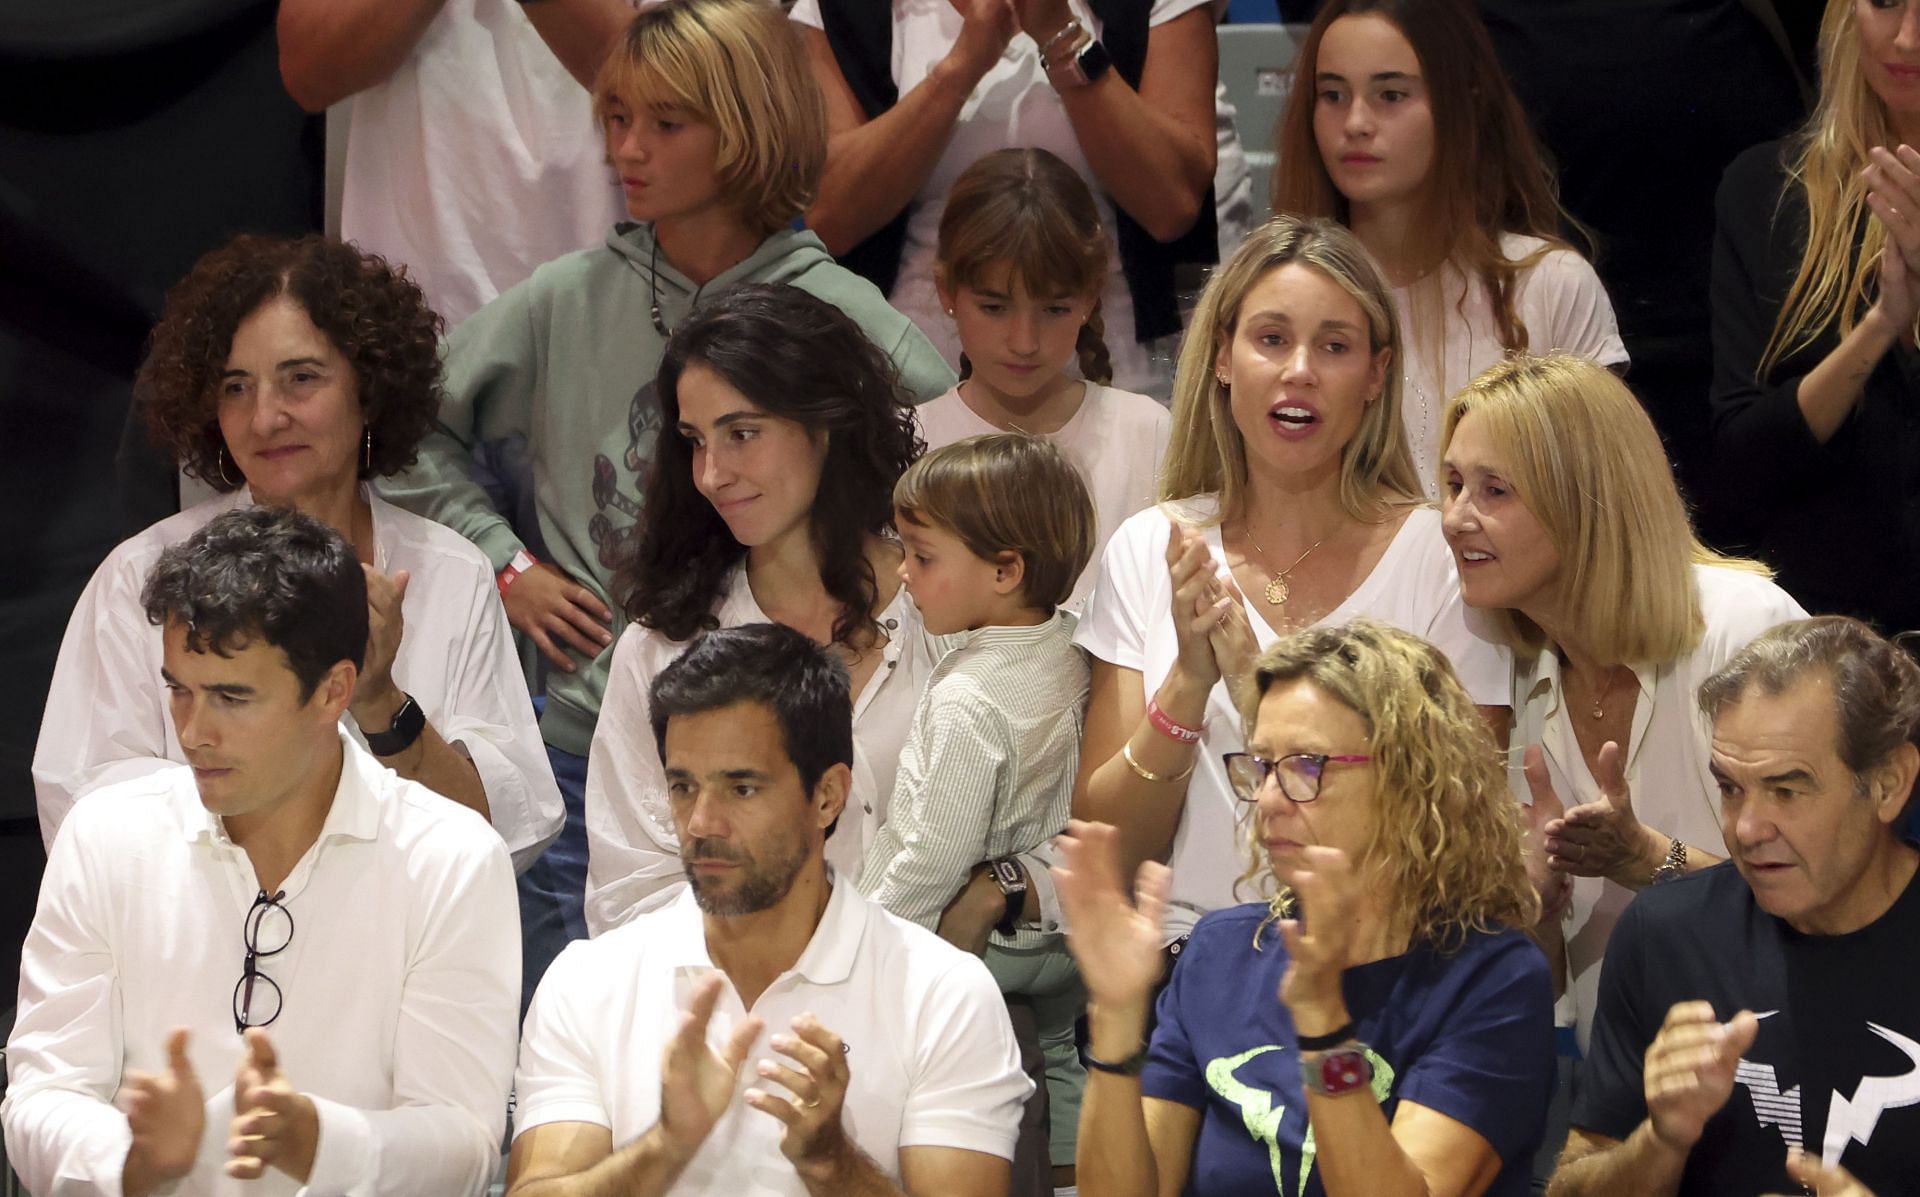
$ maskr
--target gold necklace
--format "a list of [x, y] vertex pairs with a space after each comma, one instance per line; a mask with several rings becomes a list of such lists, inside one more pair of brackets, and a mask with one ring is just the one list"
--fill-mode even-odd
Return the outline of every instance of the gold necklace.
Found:
[[1290, 585], [1287, 579], [1294, 569], [1327, 540], [1330, 533], [1314, 543], [1284, 570], [1275, 573], [1268, 569], [1265, 552], [1251, 534], [1251, 525], [1249, 521], [1243, 526], [1248, 541], [1256, 551], [1263, 569], [1270, 574], [1263, 593], [1266, 602], [1270, 605], [1279, 606], [1287, 603], [1290, 593]]
[[1593, 719], [1598, 720], [1603, 719], [1605, 714], [1603, 703], [1610, 693], [1617, 677], [1617, 666], [1609, 669], [1606, 682], [1598, 694], [1593, 698], [1590, 714]]

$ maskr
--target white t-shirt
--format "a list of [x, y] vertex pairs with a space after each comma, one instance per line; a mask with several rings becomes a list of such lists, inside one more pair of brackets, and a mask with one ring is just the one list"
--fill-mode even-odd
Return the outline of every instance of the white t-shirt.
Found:
[[[1359, 616], [1373, 617], [1428, 639], [1449, 657], [1470, 696], [1481, 706], [1505, 706], [1510, 700], [1510, 654], [1463, 604], [1453, 557], [1442, 536], [1438, 510], [1422, 506], [1409, 513], [1369, 577], [1314, 626], [1334, 625]], [[1201, 915], [1252, 898], [1234, 893], [1234, 882], [1250, 863], [1239, 803], [1227, 781], [1221, 755], [1243, 749], [1241, 720], [1223, 680], [1209, 692], [1199, 747], [1169, 861], [1174, 876], [1166, 929], [1170, 940], [1190, 930]], [[1172, 522], [1161, 506], [1128, 518], [1108, 544], [1095, 589], [1074, 638], [1096, 658], [1142, 674], [1143, 700], [1156, 692], [1170, 671], [1179, 651], [1170, 612], [1172, 595], [1165, 555]], [[1213, 517], [1215, 497], [1198, 496], [1175, 506], [1187, 523]], [[1279, 638], [1247, 601], [1249, 621], [1262, 650]], [[1203, 532], [1220, 571], [1228, 569], [1217, 523]]]
[[[584, 916], [590, 935], [597, 935], [671, 901], [686, 884], [661, 764], [651, 727], [648, 694], [657, 675], [689, 646], [635, 623], [620, 637], [611, 660], [607, 688], [591, 745], [584, 799], [589, 858]], [[888, 638], [881, 663], [853, 702], [854, 775], [846, 805], [826, 846], [825, 857], [843, 877], [856, 882], [869, 845], [886, 817], [899, 761], [923, 684], [938, 657], [904, 585], [879, 618]], [[744, 566], [736, 568], [715, 616], [721, 628], [771, 621], [753, 598]]]
[[[469, 541], [441, 525], [388, 504], [363, 485], [371, 509], [375, 568], [388, 574], [404, 569], [411, 574], [402, 607], [405, 630], [392, 668], [393, 681], [414, 698], [433, 728], [473, 762], [484, 788], [493, 824], [522, 870], [559, 834], [565, 813], [488, 561]], [[117, 546], [96, 571], [74, 607], [56, 664], [32, 765], [42, 835], [48, 847], [77, 798], [93, 789], [184, 763], [161, 675], [164, 648], [162, 629], [148, 622], [140, 598], [147, 575], [165, 549], [186, 539], [222, 513], [252, 504], [245, 487], [174, 514]], [[364, 737], [350, 715], [342, 715], [342, 728], [364, 746]]]
[[[1765, 577], [1719, 566], [1694, 566], [1692, 571], [1705, 626], [1701, 642], [1691, 655], [1666, 663], [1633, 665], [1639, 689], [1627, 751], [1626, 776], [1636, 815], [1643, 824], [1719, 855], [1724, 854], [1718, 787], [1710, 771], [1711, 725], [1696, 702], [1697, 688], [1763, 631], [1807, 614], [1788, 593]], [[1552, 783], [1566, 808], [1602, 797], [1576, 740], [1574, 720], [1585, 715], [1565, 709], [1561, 700], [1559, 655], [1553, 651], [1515, 660], [1514, 712], [1509, 771], [1514, 794], [1524, 804], [1532, 799], [1521, 765], [1525, 746], [1541, 743]], [[1581, 1049], [1585, 1051], [1596, 1005], [1602, 959], [1611, 929], [1636, 892], [1601, 878], [1576, 878], [1565, 927], [1572, 980], [1570, 990]]]
[[452, 327], [546, 261], [598, 243], [626, 211], [591, 113], [590, 97], [548, 49], [514, 0], [447, 0], [404, 62], [385, 81], [357, 94], [351, 101], [341, 213], [341, 237], [407, 268], [436, 312]]
[[[894, 307], [914, 321], [957, 372], [961, 346], [933, 284], [933, 268], [940, 217], [953, 183], [974, 161], [995, 150], [1015, 146], [1047, 149], [1077, 171], [1093, 190], [1112, 248], [1111, 270], [1101, 301], [1116, 386], [1132, 392], [1152, 390], [1154, 377], [1146, 348], [1135, 341], [1133, 303], [1122, 272], [1114, 231], [1114, 211], [1085, 156], [1061, 100], [1048, 81], [1033, 39], [1019, 32], [966, 100], [943, 153], [913, 200], [898, 277], [889, 298]], [[964, 20], [949, 0], [893, 0], [892, 76], [902, 96], [920, 84], [953, 47]], [[1153, 0], [1148, 19], [1150, 28], [1210, 4], [1212, 0]], [[812, 28], [823, 28], [817, 0], [797, 0], [790, 18]], [[1069, 0], [1072, 11], [1097, 38], [1103, 27], [1083, 0]]]
[[128, 1071], [164, 1072], [167, 1036], [176, 1025], [189, 1029], [188, 1055], [205, 1093], [206, 1123], [193, 1170], [172, 1192], [218, 1197], [293, 1197], [297, 1194], [352, 1194], [374, 1197], [482, 1194], [495, 1172], [514, 1058], [521, 957], [515, 889], [504, 847], [478, 815], [394, 774], [343, 735], [341, 776], [321, 830], [281, 886], [294, 929], [283, 950], [256, 963], [281, 991], [281, 1008], [267, 1030], [288, 1081], [315, 1100], [321, 1133], [308, 1185], [274, 1169], [249, 1182], [225, 1176], [235, 1073], [244, 1049], [234, 1029], [234, 992], [244, 964], [244, 926], [260, 886], [250, 859], [203, 806], [191, 770], [178, 765], [90, 794], [76, 806], [50, 856], [22, 957], [18, 1017], [6, 1048], [10, 1085], [1, 1111], [10, 1161], [35, 1193], [117, 1193], [132, 1132], [114, 1102]]
[[[721, 1049], [736, 1022], [753, 1013], [765, 1024], [747, 1059], [783, 1059], [767, 1045], [772, 1034], [791, 1034], [792, 1018], [809, 1011], [846, 1042], [850, 1080], [840, 1119], [850, 1139], [897, 1183], [903, 1147], [948, 1147], [1012, 1158], [1021, 1109], [1030, 1091], [998, 988], [982, 963], [919, 927], [893, 917], [843, 882], [835, 884], [821, 921], [795, 965], [773, 981], [748, 1011], [730, 984], [725, 985], [708, 1029], [709, 1042]], [[689, 892], [597, 939], [574, 942], [557, 958], [541, 983], [526, 1022], [516, 1078], [516, 1134], [547, 1123], [578, 1122], [608, 1127], [616, 1148], [631, 1143], [658, 1123], [661, 1058], [695, 983], [716, 971], [707, 950], [701, 913]], [[779, 1148], [782, 1123], [746, 1105], [739, 1094], [754, 1085], [783, 1098], [790, 1091], [759, 1078], [751, 1066], [741, 1069], [733, 1101], [670, 1192], [678, 1197], [805, 1197], [806, 1189]]]
[[[1079, 614], [1091, 590], [1103, 548], [1123, 520], [1153, 504], [1157, 493], [1157, 475], [1168, 444], [1171, 422], [1167, 409], [1145, 396], [1088, 383], [1081, 407], [1059, 430], [1046, 434], [1080, 471], [1090, 491], [1096, 515], [1096, 538], [1089, 561], [1064, 608]], [[956, 388], [914, 410], [929, 451], [973, 435], [1003, 431], [971, 410]]]
[[[1420, 478], [1430, 499], [1438, 499], [1437, 466], [1444, 448], [1440, 443], [1445, 407], [1453, 395], [1508, 353], [1499, 338], [1489, 293], [1476, 277], [1468, 281], [1450, 271], [1439, 311], [1443, 322], [1441, 338], [1424, 335], [1415, 322], [1433, 310], [1431, 298], [1417, 296], [1413, 287], [1398, 288], [1391, 292], [1402, 332], [1402, 416]], [[1625, 366], [1629, 357], [1619, 335], [1614, 311], [1600, 279], [1586, 259], [1568, 249], [1554, 249], [1521, 274], [1516, 285], [1515, 310], [1528, 332], [1528, 352], [1542, 354], [1555, 350], [1578, 354], [1608, 367]], [[1502, 238], [1502, 248], [1510, 261], [1519, 261], [1545, 244], [1541, 239], [1508, 234]], [[1467, 288], [1464, 303], [1456, 310], [1463, 284]]]

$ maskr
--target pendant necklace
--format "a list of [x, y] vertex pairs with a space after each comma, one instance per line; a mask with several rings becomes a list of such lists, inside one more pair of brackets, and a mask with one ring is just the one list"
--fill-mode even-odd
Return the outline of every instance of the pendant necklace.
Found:
[[[1269, 578], [1262, 595], [1269, 605], [1278, 606], [1287, 604], [1290, 594], [1289, 576], [1311, 553], [1325, 543], [1327, 536], [1323, 536], [1298, 557], [1285, 569], [1276, 573], [1269, 572]], [[1250, 523], [1243, 526], [1248, 541], [1255, 550], [1264, 569], [1268, 563], [1265, 552], [1252, 536]]]
[[1598, 694], [1593, 698], [1590, 714], [1595, 721], [1604, 718], [1603, 703], [1612, 690], [1616, 675], [1616, 668], [1609, 670], [1607, 681]]

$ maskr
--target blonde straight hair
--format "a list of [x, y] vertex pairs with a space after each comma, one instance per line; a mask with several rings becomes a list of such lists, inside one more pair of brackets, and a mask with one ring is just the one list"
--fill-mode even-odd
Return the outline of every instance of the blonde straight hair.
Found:
[[609, 103], [616, 99], [628, 105], [637, 119], [648, 108], [672, 105], [718, 130], [717, 168], [722, 185], [742, 219], [763, 237], [787, 226], [815, 198], [826, 160], [827, 122], [824, 102], [811, 73], [800, 37], [779, 7], [762, 0], [665, 0], [638, 13], [597, 74], [593, 88], [594, 113], [603, 130]]
[[1333, 281], [1356, 300], [1367, 322], [1370, 353], [1391, 351], [1380, 398], [1369, 404], [1354, 435], [1341, 452], [1340, 495], [1343, 508], [1356, 519], [1377, 520], [1398, 504], [1423, 502], [1423, 494], [1401, 422], [1401, 339], [1387, 287], [1377, 266], [1352, 233], [1333, 220], [1281, 215], [1252, 231], [1232, 258], [1212, 276], [1200, 297], [1181, 348], [1174, 389], [1172, 429], [1160, 486], [1160, 501], [1173, 502], [1213, 492], [1220, 500], [1208, 523], [1216, 523], [1241, 509], [1248, 480], [1245, 446], [1231, 415], [1228, 392], [1215, 375], [1218, 352], [1232, 341], [1246, 296], [1270, 272], [1293, 262], [1313, 268]]
[[1884, 225], [1870, 217], [1861, 171], [1872, 147], [1891, 145], [1895, 141], [1883, 102], [1869, 88], [1860, 61], [1858, 24], [1852, 0], [1829, 0], [1821, 25], [1819, 42], [1821, 88], [1815, 111], [1795, 140], [1788, 175], [1806, 199], [1808, 230], [1803, 254], [1755, 373], [1761, 381], [1786, 358], [1808, 347], [1830, 328], [1844, 338], [1871, 302], [1870, 283], [1875, 277], [1875, 264], [1887, 241]]
[[[1640, 403], [1615, 374], [1585, 358], [1558, 353], [1544, 356], [1517, 354], [1487, 369], [1451, 400], [1446, 410], [1442, 443], [1449, 443], [1460, 421], [1471, 412], [1506, 464], [1507, 480], [1546, 532], [1561, 561], [1555, 582], [1562, 607], [1581, 611], [1586, 646], [1605, 661], [1665, 662], [1685, 655], [1698, 645], [1705, 626], [1690, 567], [1702, 563], [1767, 574], [1757, 562], [1724, 556], [1704, 546], [1695, 536], [1658, 433]], [[1538, 652], [1547, 646], [1543, 630], [1515, 609], [1490, 612], [1508, 642], [1518, 649]]]

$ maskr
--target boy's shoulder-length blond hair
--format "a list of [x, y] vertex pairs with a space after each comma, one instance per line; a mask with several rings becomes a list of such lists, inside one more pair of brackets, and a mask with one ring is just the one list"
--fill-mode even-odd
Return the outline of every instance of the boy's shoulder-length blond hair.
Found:
[[[1305, 680], [1356, 713], [1366, 725], [1375, 808], [1373, 837], [1353, 863], [1360, 877], [1389, 895], [1387, 914], [1393, 927], [1444, 952], [1457, 949], [1469, 933], [1531, 927], [1539, 915], [1538, 898], [1526, 875], [1520, 809], [1511, 796], [1503, 752], [1444, 654], [1425, 640], [1384, 622], [1363, 618], [1328, 627], [1313, 627], [1280, 639], [1260, 656], [1237, 697], [1249, 745], [1257, 742], [1260, 700], [1275, 687]], [[1255, 819], [1249, 820], [1252, 866], [1241, 879], [1244, 885], [1267, 871]], [[1269, 899], [1271, 914], [1254, 933], [1257, 948], [1262, 930], [1292, 905], [1292, 893], [1283, 887]]]
[[764, 0], [664, 0], [639, 12], [598, 72], [592, 89], [595, 118], [604, 126], [610, 103], [621, 102], [637, 117], [648, 109], [671, 105], [718, 130], [717, 168], [723, 187], [743, 219], [764, 236], [787, 226], [816, 196], [826, 160], [828, 119], [799, 35], [779, 7]]
[[[1700, 563], [1766, 574], [1760, 564], [1715, 553], [1697, 540], [1657, 430], [1636, 397], [1613, 372], [1585, 358], [1557, 352], [1549, 355], [1516, 354], [1490, 367], [1454, 396], [1446, 408], [1441, 444], [1449, 445], [1461, 420], [1472, 413], [1504, 464], [1504, 478], [1545, 531], [1560, 560], [1555, 586], [1562, 608], [1581, 612], [1584, 646], [1605, 661], [1657, 663], [1681, 658], [1698, 645], [1705, 626], [1691, 567]], [[1546, 648], [1544, 631], [1515, 609], [1490, 613], [1509, 644], [1525, 653]]]
[[1422, 502], [1424, 497], [1401, 424], [1401, 337], [1389, 291], [1376, 263], [1352, 233], [1331, 219], [1276, 216], [1250, 233], [1234, 256], [1214, 273], [1201, 294], [1181, 347], [1174, 389], [1172, 428], [1160, 484], [1160, 501], [1168, 504], [1206, 493], [1220, 496], [1210, 522], [1227, 519], [1240, 509], [1248, 479], [1245, 445], [1232, 417], [1228, 388], [1216, 378], [1216, 357], [1234, 338], [1243, 305], [1254, 287], [1272, 271], [1296, 263], [1319, 271], [1351, 295], [1362, 311], [1368, 329], [1369, 353], [1389, 352], [1382, 392], [1366, 411], [1341, 456], [1340, 493], [1344, 509], [1355, 518], [1377, 520], [1396, 504]]

